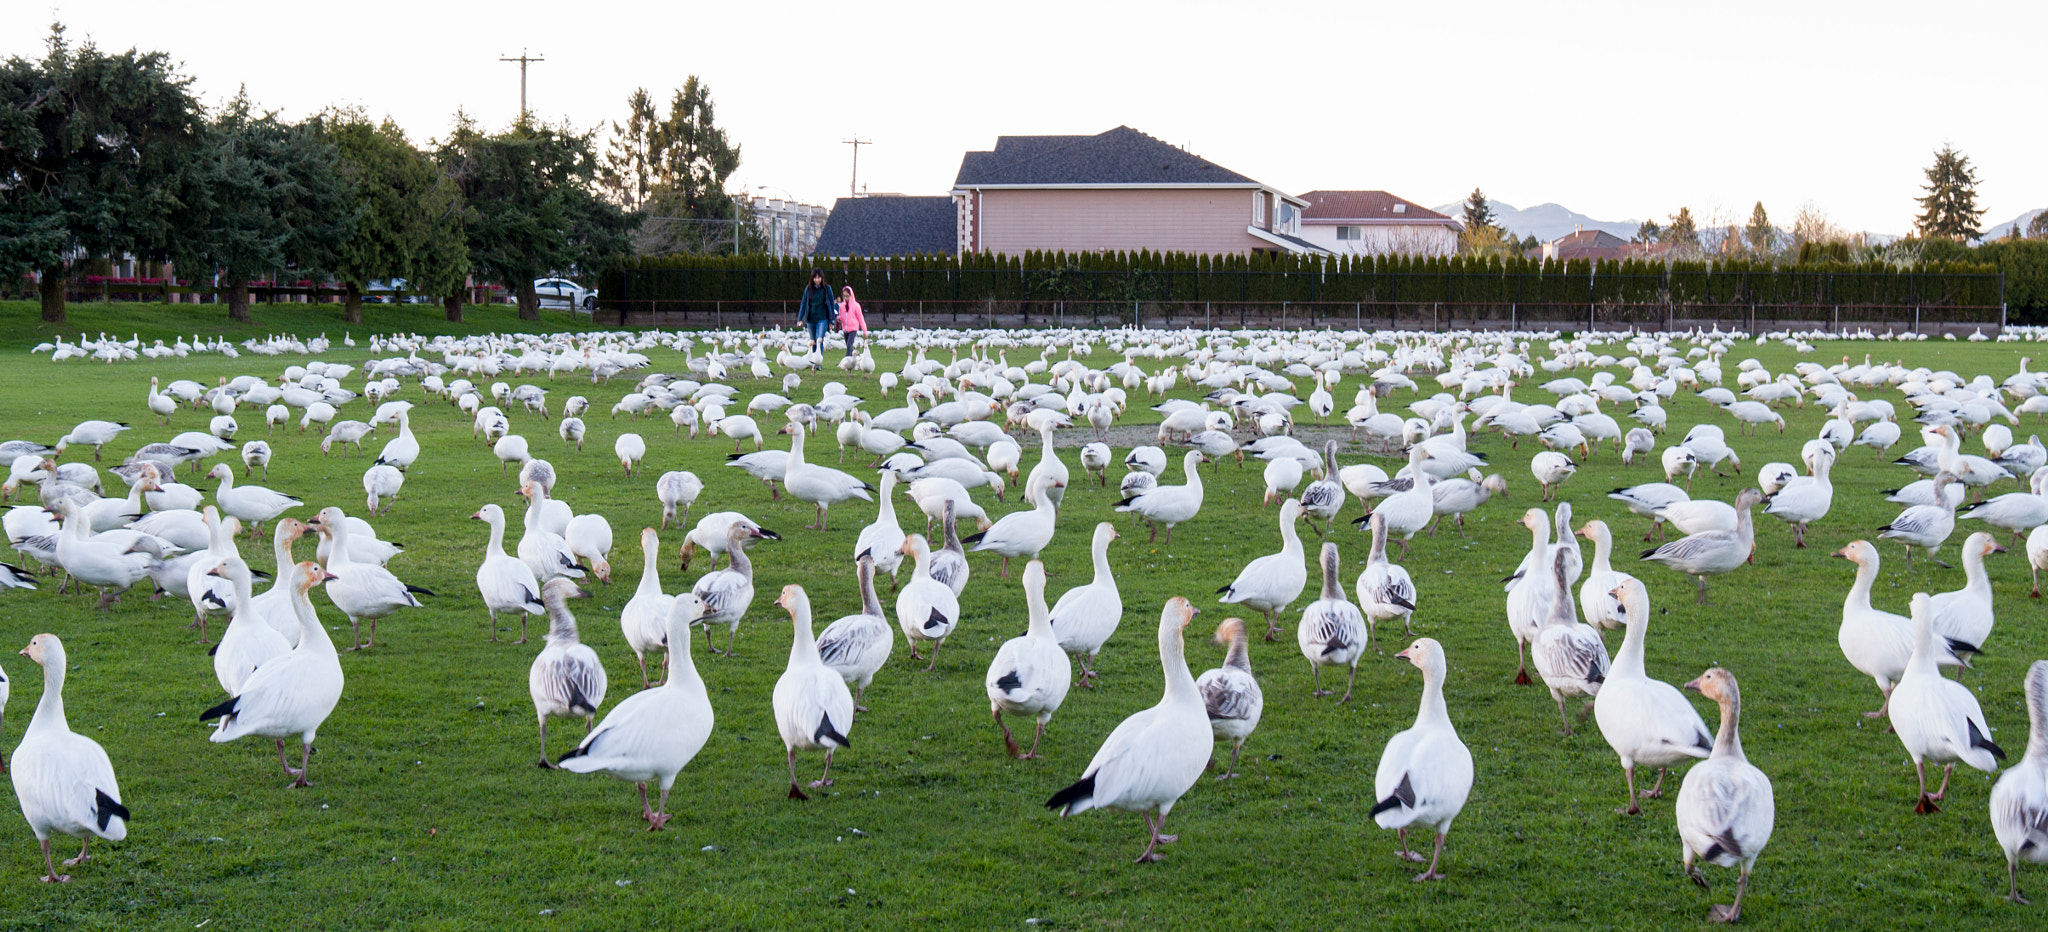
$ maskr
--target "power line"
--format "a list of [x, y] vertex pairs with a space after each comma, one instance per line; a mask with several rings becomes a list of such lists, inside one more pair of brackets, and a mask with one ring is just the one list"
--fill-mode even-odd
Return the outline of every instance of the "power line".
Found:
[[520, 67], [520, 101], [519, 118], [521, 122], [525, 122], [528, 114], [527, 97], [527, 67], [529, 63], [544, 62], [545, 58], [537, 56], [530, 57], [526, 54], [526, 50], [522, 48], [522, 55], [516, 58], [501, 56], [500, 62], [517, 62]]
[[871, 140], [860, 139], [857, 134], [852, 139], [842, 140], [842, 144], [848, 144], [853, 146], [852, 171], [852, 178], [850, 182], [849, 195], [858, 197], [858, 186], [857, 182], [858, 168], [858, 151], [860, 146], [874, 144]]

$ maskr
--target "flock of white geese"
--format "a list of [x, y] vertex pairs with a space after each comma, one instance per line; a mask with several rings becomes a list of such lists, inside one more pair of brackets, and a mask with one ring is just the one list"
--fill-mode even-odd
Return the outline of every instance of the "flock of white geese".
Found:
[[[1858, 565], [1839, 627], [1843, 658], [1877, 683], [1886, 716], [1921, 775], [1917, 811], [1934, 812], [1956, 762], [1993, 773], [2004, 758], [1973, 692], [1941, 674], [1983, 650], [1996, 618], [1984, 558], [2022, 540], [2035, 576], [2048, 562], [2048, 445], [2012, 434], [2020, 415], [2048, 413], [2048, 374], [2020, 370], [2000, 381], [1901, 365], [1803, 362], [1780, 374], [1741, 356], [1741, 336], [1714, 332], [1570, 340], [1555, 334], [1451, 334], [894, 331], [839, 366], [875, 381], [883, 399], [861, 399], [835, 380], [804, 392], [807, 374], [830, 364], [781, 334], [622, 333], [564, 336], [374, 337], [361, 365], [308, 361], [269, 375], [149, 384], [145, 411], [106, 411], [160, 426], [209, 411], [207, 427], [136, 446], [127, 420], [85, 420], [51, 445], [20, 439], [0, 444], [7, 494], [39, 497], [6, 513], [5, 529], [24, 566], [0, 564], [0, 588], [48, 585], [31, 561], [107, 607], [138, 584], [191, 609], [201, 637], [223, 615], [212, 660], [225, 700], [206, 711], [214, 742], [269, 736], [295, 786], [305, 786], [316, 734], [344, 694], [343, 663], [311, 597], [315, 588], [350, 623], [354, 650], [374, 647], [377, 623], [434, 596], [386, 567], [400, 552], [362, 518], [253, 483], [274, 455], [268, 439], [236, 439], [242, 418], [321, 432], [322, 455], [364, 454], [365, 514], [387, 510], [416, 461], [456, 454], [424, 447], [410, 427], [416, 403], [451, 404], [519, 485], [523, 531], [508, 552], [505, 509], [486, 503], [470, 516], [488, 526], [474, 580], [496, 640], [511, 616], [546, 618], [545, 643], [529, 670], [543, 765], [636, 783], [650, 831], [665, 826], [670, 787], [713, 733], [713, 703], [691, 656], [692, 629], [726, 626], [728, 655], [756, 597], [750, 544], [774, 538], [732, 494], [692, 522], [708, 483], [690, 471], [641, 472], [654, 446], [709, 435], [734, 441], [727, 464], [816, 509], [812, 529], [825, 533], [834, 506], [874, 514], [852, 543], [860, 608], [815, 632], [809, 592], [790, 584], [775, 599], [794, 629], [787, 667], [768, 698], [785, 747], [791, 799], [824, 785], [901, 633], [910, 657], [928, 664], [960, 626], [973, 553], [990, 552], [999, 578], [1019, 560], [1025, 633], [1002, 644], [984, 678], [990, 712], [1010, 755], [1033, 758], [1075, 681], [1088, 686], [1125, 610], [1108, 552], [1122, 532], [1110, 521], [1091, 528], [1092, 578], [1049, 600], [1043, 563], [1070, 488], [1118, 484], [1122, 511], [1162, 546], [1205, 509], [1204, 464], [1253, 458], [1278, 516], [1279, 550], [1248, 562], [1215, 600], [1259, 612], [1270, 642], [1290, 619], [1320, 697], [1324, 668], [1342, 668], [1345, 702], [1379, 626], [1397, 620], [1411, 638], [1425, 587], [1389, 553], [1450, 517], [1453, 527], [1507, 489], [1470, 437], [1532, 442], [1529, 471], [1555, 509], [1524, 513], [1531, 548], [1506, 583], [1505, 614], [1526, 684], [1532, 664], [1570, 734], [1580, 696], [1624, 769], [1629, 815], [1686, 764], [1674, 811], [1688, 875], [1705, 887], [1697, 861], [1739, 868], [1734, 899], [1709, 917], [1732, 922], [1775, 821], [1770, 780], [1743, 757], [1737, 677], [1716, 667], [1683, 684], [1720, 706], [1713, 729], [1677, 688], [1646, 674], [1647, 586], [1615, 565], [1615, 529], [1596, 519], [1574, 528], [1564, 491], [1586, 457], [1644, 458], [1663, 478], [1608, 494], [1650, 522], [1642, 559], [1691, 576], [1702, 604], [1712, 579], [1751, 563], [1759, 511], [1788, 524], [1796, 548], [1833, 507], [1832, 464], [1860, 444], [1889, 458], [1909, 419], [1923, 444], [1895, 459], [1927, 478], [1887, 493], [1903, 510], [1877, 536], [1937, 560], [1962, 519], [1988, 526], [1962, 541], [1963, 589], [1913, 596], [1907, 616], [1872, 607], [1880, 549], [1858, 540], [1834, 554]], [[1228, 779], [1265, 709], [1243, 619], [1222, 621], [1223, 665], [1193, 676], [1183, 643], [1197, 606], [1180, 596], [1163, 604], [1156, 633], [1164, 695], [1110, 732], [1079, 778], [1044, 803], [1064, 815], [1101, 807], [1142, 813], [1148, 829], [1142, 860], [1158, 859], [1167, 816], [1229, 743]], [[654, 490], [663, 529], [687, 528], [682, 561], [709, 553], [711, 570], [673, 594], [659, 580], [660, 531], [641, 531], [642, 574], [618, 621], [643, 687], [607, 710], [608, 675], [569, 609], [589, 575], [610, 582], [611, 523], [553, 496], [557, 472], [512, 418], [556, 432], [564, 456], [581, 452], [593, 403], [519, 378], [632, 379], [609, 417], [667, 417], [674, 431], [619, 432], [613, 446], [625, 482]], [[1422, 673], [1415, 724], [1385, 741], [1369, 816], [1436, 880], [1448, 832], [1473, 790], [1476, 762], [1453, 725], [1443, 644], [1420, 636], [1397, 654]], [[107, 754], [63, 717], [64, 643], [46, 632], [21, 652], [45, 669], [44, 694], [11, 761], [14, 787], [55, 882], [52, 835], [122, 840], [129, 816]], [[2032, 730], [2024, 755], [1998, 779], [1988, 803], [2016, 901], [2018, 862], [2048, 859], [2048, 661], [2024, 677]], [[1743, 433], [1786, 428], [1781, 408], [1813, 402], [1830, 417], [1796, 463], [1766, 463], [1732, 503], [1690, 497], [1694, 472], [1740, 473]], [[1406, 459], [1401, 469], [1338, 461], [1342, 428], [1318, 449], [1293, 437], [1297, 424], [1343, 422], [1352, 440]], [[1363, 572], [1346, 580], [1332, 532], [1354, 497], [1370, 544]], [[1694, 425], [1673, 442], [1664, 402], [1692, 391], [1734, 423]], [[52, 345], [53, 358], [130, 359], [138, 345], [104, 338]], [[268, 532], [277, 570], [261, 593], [239, 546]], [[551, 761], [546, 729], [552, 718], [585, 719], [584, 740]], [[258, 355], [332, 353], [325, 337], [249, 342]], [[871, 467], [868, 477], [813, 461], [823, 438]], [[1300, 522], [1319, 535], [1320, 593], [1297, 612], [1311, 577]], [[139, 349], [150, 359], [235, 347], [197, 339]], [[65, 453], [126, 453], [111, 486], [93, 464]], [[1020, 482], [1022, 509], [991, 517], [987, 502]], [[233, 451], [243, 468], [214, 462], [207, 491], [179, 481]], [[685, 372], [651, 372], [656, 349], [682, 352]], [[1152, 431], [1118, 457], [1109, 429]], [[797, 758], [822, 750], [824, 771], [806, 785]], [[1056, 439], [1086, 435], [1071, 473]], [[1804, 353], [1824, 334], [1769, 334]], [[1098, 370], [1086, 361], [1100, 343], [1123, 359]], [[297, 562], [296, 543], [317, 534], [316, 559]], [[362, 443], [388, 424], [390, 436], [370, 459]], [[1415, 395], [1403, 413], [1382, 409], [1397, 391]], [[779, 379], [781, 392], [743, 389], [738, 382]], [[892, 607], [875, 590], [879, 574], [895, 582]], [[1928, 792], [1926, 762], [1942, 765], [1941, 787]], [[1027, 749], [1005, 718], [1034, 725]], [[1336, 396], [1345, 379], [1360, 381], [1348, 408]], [[1410, 832], [1428, 832], [1429, 854], [1411, 848]], [[2005, 479], [2030, 489], [1984, 497]], [[1611, 658], [1602, 631], [1623, 635]]]

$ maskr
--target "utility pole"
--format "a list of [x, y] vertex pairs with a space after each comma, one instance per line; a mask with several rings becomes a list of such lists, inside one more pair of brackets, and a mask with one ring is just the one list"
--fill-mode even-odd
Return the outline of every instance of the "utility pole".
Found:
[[544, 58], [539, 56], [529, 57], [523, 48], [522, 53], [518, 58], [500, 56], [500, 62], [517, 62], [520, 67], [520, 101], [519, 118], [521, 122], [525, 122], [528, 113], [527, 100], [527, 67], [529, 63], [543, 62]]
[[854, 138], [842, 141], [842, 144], [848, 144], [853, 146], [852, 173], [849, 190], [850, 196], [858, 196], [857, 178], [858, 174], [858, 150], [861, 145], [872, 145], [873, 141], [860, 139], [856, 133]]

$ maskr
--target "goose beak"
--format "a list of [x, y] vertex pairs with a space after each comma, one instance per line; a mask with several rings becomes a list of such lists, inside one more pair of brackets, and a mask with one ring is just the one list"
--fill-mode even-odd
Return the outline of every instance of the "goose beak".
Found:
[[1697, 692], [1703, 692], [1702, 678], [1697, 678], [1683, 683], [1681, 688]]
[[1993, 541], [1990, 545], [1987, 554], [2007, 553], [2009, 549]]
[[328, 572], [323, 571], [319, 581], [323, 583], [337, 581], [340, 577]]
[[763, 528], [755, 527], [753, 534], [754, 537], [775, 540], [781, 540], [780, 535], [775, 532]]

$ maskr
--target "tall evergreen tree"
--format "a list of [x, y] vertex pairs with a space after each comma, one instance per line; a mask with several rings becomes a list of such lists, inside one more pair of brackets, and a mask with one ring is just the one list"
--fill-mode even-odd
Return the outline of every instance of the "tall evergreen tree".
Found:
[[1765, 255], [1774, 254], [1776, 245], [1776, 232], [1762, 203], [1758, 201], [1755, 206], [1748, 224], [1744, 230], [1744, 239], [1751, 251]]
[[176, 207], [192, 198], [204, 126], [201, 107], [168, 57], [161, 53], [103, 53], [90, 43], [73, 49], [61, 24], [53, 25], [41, 63], [11, 57], [0, 68], [0, 274], [11, 278], [29, 270], [39, 271], [43, 320], [63, 323], [71, 256], [165, 258], [180, 228], [173, 218]]
[[1492, 211], [1489, 202], [1480, 188], [1476, 187], [1465, 202], [1463, 213], [1463, 223], [1468, 231], [1476, 231], [1483, 228], [1495, 226], [1495, 216]]
[[1664, 230], [1661, 238], [1662, 242], [1695, 246], [1699, 245], [1699, 236], [1697, 227], [1688, 207], [1682, 206], [1678, 212], [1670, 216], [1670, 223]]
[[2026, 227], [2026, 237], [2032, 239], [2048, 238], [2048, 209], [2037, 213], [2028, 223]]
[[1945, 145], [1936, 155], [1935, 163], [1924, 171], [1927, 181], [1923, 188], [1927, 193], [1916, 199], [1923, 209], [1915, 221], [1916, 232], [1923, 237], [1943, 237], [1963, 243], [1981, 236], [1978, 226], [1984, 212], [1975, 202], [1977, 178], [1968, 158], [1949, 145]]
[[693, 75], [673, 94], [664, 117], [643, 88], [629, 96], [627, 122], [613, 125], [613, 138], [604, 160], [600, 182], [610, 200], [649, 219], [636, 237], [635, 248], [640, 253], [763, 251], [767, 242], [749, 221], [745, 207], [725, 186], [741, 163], [741, 150], [716, 123], [714, 104], [708, 87]]
[[337, 150], [340, 174], [352, 184], [351, 208], [358, 218], [352, 234], [341, 245], [330, 269], [345, 289], [344, 319], [352, 324], [361, 322], [361, 292], [371, 281], [402, 277], [413, 291], [444, 297], [458, 292], [469, 271], [468, 249], [462, 231], [468, 214], [452, 179], [430, 157], [416, 149], [391, 120], [375, 126], [362, 113], [336, 112], [323, 119], [325, 134]]
[[1634, 242], [1647, 244], [1659, 242], [1663, 235], [1663, 228], [1653, 220], [1645, 219], [1640, 225], [1634, 238]]

